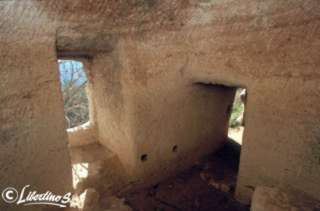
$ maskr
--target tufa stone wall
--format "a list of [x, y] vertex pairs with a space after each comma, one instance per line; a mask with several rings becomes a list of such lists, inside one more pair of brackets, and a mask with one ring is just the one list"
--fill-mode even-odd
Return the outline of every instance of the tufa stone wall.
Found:
[[[57, 60], [59, 56], [83, 57], [90, 58], [93, 103], [95, 116], [93, 120], [95, 134], [101, 143], [115, 152], [134, 182], [138, 184], [147, 184], [192, 164], [192, 160], [218, 148], [226, 134], [227, 116], [225, 112], [232, 99], [233, 91], [217, 87], [210, 90], [194, 84], [198, 82], [245, 87], [248, 92], [246, 115], [246, 127], [243, 143], [237, 189], [237, 197], [245, 202], [249, 202], [255, 186], [272, 186], [295, 189], [319, 199], [320, 184], [319, 145], [320, 85], [319, 81], [320, 51], [320, 7], [317, 0], [263, 1], [252, 0], [241, 2], [233, 0], [197, 1], [192, 0], [186, 1], [179, 0], [149, 1], [134, 0], [125, 2], [72, 0], [56, 1], [55, 0], [0, 1], [0, 65], [1, 86], [0, 99], [1, 103], [0, 148], [1, 184], [19, 187], [27, 182], [37, 188], [65, 191], [71, 186], [71, 171], [64, 124], [62, 100], [59, 88]], [[140, 157], [148, 154], [146, 162], [141, 162]], [[171, 151], [176, 144], [178, 148], [177, 154]]]

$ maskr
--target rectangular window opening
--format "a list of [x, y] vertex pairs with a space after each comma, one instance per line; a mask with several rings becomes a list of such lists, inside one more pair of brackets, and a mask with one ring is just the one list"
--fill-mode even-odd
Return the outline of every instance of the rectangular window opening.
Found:
[[76, 127], [81, 125], [89, 121], [89, 103], [86, 91], [86, 87], [88, 80], [85, 72], [83, 63], [79, 61], [75, 60], [58, 60], [59, 69], [62, 95], [63, 95], [64, 104], [65, 122], [66, 120], [67, 129]]

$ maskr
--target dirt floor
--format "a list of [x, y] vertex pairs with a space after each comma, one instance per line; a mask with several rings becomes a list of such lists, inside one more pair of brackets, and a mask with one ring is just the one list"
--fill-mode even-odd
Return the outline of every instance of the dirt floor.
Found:
[[230, 140], [227, 145], [217, 153], [216, 153], [205, 158], [203, 161], [189, 169], [150, 188], [136, 192], [130, 193], [125, 196], [125, 203], [129, 205], [134, 211], [249, 211], [249, 208], [236, 201], [233, 197], [236, 181], [236, 177], [238, 170], [239, 157], [240, 151], [240, 145]]

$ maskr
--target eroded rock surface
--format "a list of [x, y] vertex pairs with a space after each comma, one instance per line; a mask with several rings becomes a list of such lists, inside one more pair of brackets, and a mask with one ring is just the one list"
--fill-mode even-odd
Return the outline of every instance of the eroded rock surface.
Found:
[[253, 197], [251, 207], [251, 211], [316, 211], [320, 210], [320, 202], [300, 192], [300, 193], [296, 191], [286, 192], [280, 189], [260, 186], [256, 188]]

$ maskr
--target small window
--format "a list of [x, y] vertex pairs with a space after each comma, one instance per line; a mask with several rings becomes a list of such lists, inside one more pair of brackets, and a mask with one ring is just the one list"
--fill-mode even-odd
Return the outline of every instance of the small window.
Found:
[[87, 81], [87, 77], [84, 70], [84, 66], [82, 62], [73, 60], [58, 60], [62, 93], [64, 102], [64, 107], [65, 117], [67, 128], [72, 128], [83, 124], [89, 121], [89, 105], [86, 90]]

